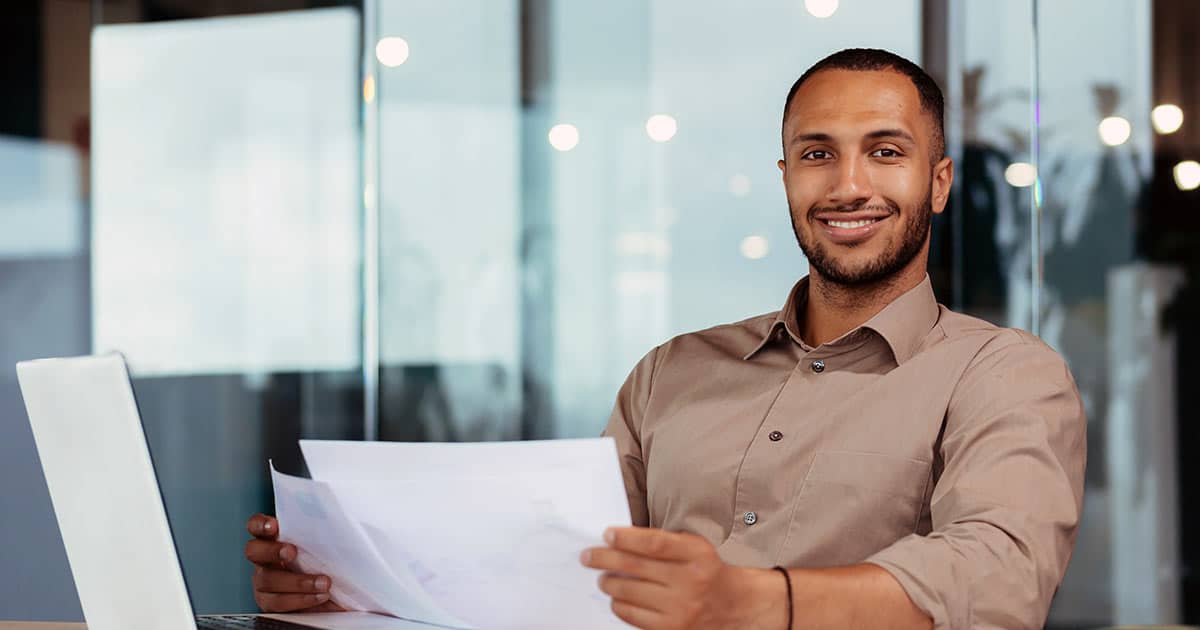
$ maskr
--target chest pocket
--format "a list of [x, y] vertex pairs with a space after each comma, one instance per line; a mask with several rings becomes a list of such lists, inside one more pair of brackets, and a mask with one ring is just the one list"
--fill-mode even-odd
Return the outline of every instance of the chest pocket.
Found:
[[930, 481], [931, 463], [892, 455], [849, 451], [822, 451], [817, 453], [798, 494], [787, 536], [778, 561], [786, 566], [838, 566], [859, 562], [916, 530]]

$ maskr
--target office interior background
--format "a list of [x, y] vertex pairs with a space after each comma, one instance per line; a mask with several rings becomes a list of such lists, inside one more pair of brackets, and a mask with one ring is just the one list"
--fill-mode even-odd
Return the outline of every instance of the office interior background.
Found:
[[1200, 82], [1200, 3], [1187, 0], [408, 0], [14, 0], [0, 10], [0, 360], [0, 588], [0, 619], [76, 620], [82, 618], [11, 365], [18, 360], [119, 350], [126, 354], [187, 578], [199, 613], [253, 611], [249, 568], [242, 557], [247, 516], [272, 509], [266, 460], [301, 471], [297, 438], [468, 441], [594, 436], [602, 430], [621, 380], [645, 351], [676, 334], [776, 309], [807, 266], [792, 234], [777, 168], [781, 108], [788, 87], [805, 68], [829, 52], [848, 46], [884, 47], [923, 64], [946, 91], [948, 148], [958, 167], [950, 210], [935, 221], [930, 272], [940, 302], [996, 323], [1031, 329], [1068, 358], [1090, 418], [1085, 515], [1072, 564], [1051, 611], [1050, 628], [1082, 628], [1121, 623], [1200, 622], [1200, 428], [1200, 328]]

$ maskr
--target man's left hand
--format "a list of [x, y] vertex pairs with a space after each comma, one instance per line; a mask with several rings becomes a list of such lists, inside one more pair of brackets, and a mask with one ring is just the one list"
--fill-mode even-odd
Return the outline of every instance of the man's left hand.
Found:
[[611, 528], [604, 534], [608, 546], [588, 549], [580, 557], [584, 566], [605, 571], [598, 582], [602, 591], [613, 597], [612, 609], [618, 617], [639, 628], [647, 630], [750, 628], [785, 628], [787, 623], [786, 587], [782, 577], [774, 571], [736, 567], [724, 563], [711, 543], [698, 535], [647, 528]]

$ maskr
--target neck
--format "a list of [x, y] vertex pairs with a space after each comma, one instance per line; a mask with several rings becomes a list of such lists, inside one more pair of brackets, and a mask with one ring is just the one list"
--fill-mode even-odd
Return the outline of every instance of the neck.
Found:
[[920, 260], [893, 275], [870, 284], [846, 285], [830, 281], [819, 274], [815, 269], [810, 272], [807, 300], [801, 328], [804, 341], [814, 347], [835, 340], [865, 323], [906, 292], [919, 285], [926, 276], [924, 261]]

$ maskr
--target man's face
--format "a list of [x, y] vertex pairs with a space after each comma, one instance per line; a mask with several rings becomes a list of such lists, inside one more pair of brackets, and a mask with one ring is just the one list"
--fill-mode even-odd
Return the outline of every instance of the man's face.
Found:
[[895, 71], [823, 70], [811, 76], [795, 94], [783, 128], [785, 157], [780, 163], [794, 231], [814, 273], [839, 285], [864, 285], [884, 280], [917, 263], [924, 269], [931, 216], [944, 210], [953, 172], [949, 158], [932, 163], [935, 127], [931, 116], [922, 110], [919, 94], [909, 78]]

